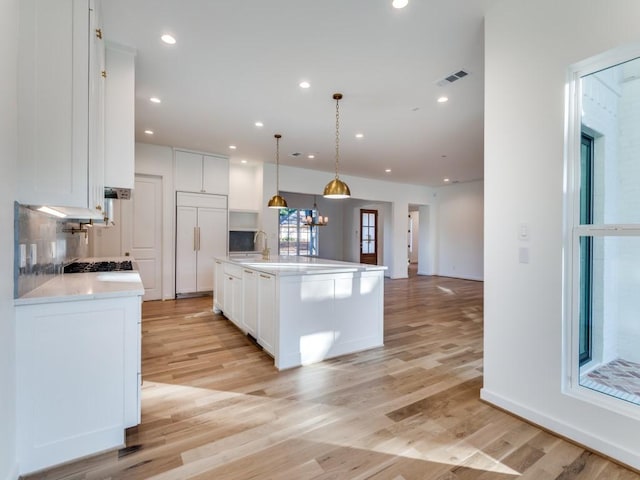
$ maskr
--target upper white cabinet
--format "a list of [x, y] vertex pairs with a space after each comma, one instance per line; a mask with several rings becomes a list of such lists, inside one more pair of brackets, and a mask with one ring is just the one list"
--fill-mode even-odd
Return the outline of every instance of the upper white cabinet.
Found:
[[134, 188], [135, 178], [135, 49], [107, 42], [106, 51], [106, 69], [107, 73], [105, 97], [105, 134], [104, 153], [105, 157], [104, 172], [104, 183], [106, 187], [123, 188]]
[[175, 150], [175, 190], [191, 192], [210, 193], [225, 195], [229, 194], [229, 161], [227, 157], [196, 153], [179, 150]]
[[20, 12], [19, 37], [18, 125], [19, 148], [17, 201], [27, 204], [45, 204], [95, 209], [96, 198], [102, 198], [98, 191], [102, 182], [101, 159], [98, 157], [101, 125], [97, 123], [101, 106], [100, 91], [104, 88], [102, 74], [97, 57], [104, 48], [99, 27], [99, 0], [20, 0], [19, 5]]

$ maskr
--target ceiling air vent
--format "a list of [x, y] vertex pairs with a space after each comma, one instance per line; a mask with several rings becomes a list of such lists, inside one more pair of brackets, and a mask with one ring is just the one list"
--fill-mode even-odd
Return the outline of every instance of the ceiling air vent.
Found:
[[446, 76], [442, 79], [439, 80], [435, 83], [439, 86], [445, 86], [455, 82], [456, 81], [469, 75], [469, 72], [463, 69], [457, 71]]

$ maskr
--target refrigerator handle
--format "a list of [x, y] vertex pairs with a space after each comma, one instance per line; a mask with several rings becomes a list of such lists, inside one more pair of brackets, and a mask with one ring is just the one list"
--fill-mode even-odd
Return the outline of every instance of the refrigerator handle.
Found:
[[197, 251], [197, 228], [199, 227], [194, 226], [193, 237], [193, 250], [196, 251]]

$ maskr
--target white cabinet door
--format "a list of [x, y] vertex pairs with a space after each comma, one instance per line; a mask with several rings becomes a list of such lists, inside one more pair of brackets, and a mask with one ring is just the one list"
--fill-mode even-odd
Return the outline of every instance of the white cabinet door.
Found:
[[226, 256], [227, 252], [227, 220], [226, 197], [217, 195], [177, 192], [176, 203], [176, 294], [214, 291], [214, 257]]
[[202, 155], [194, 153], [177, 150], [175, 152], [175, 189], [179, 191], [192, 192], [203, 192], [202, 186], [203, 170]]
[[197, 266], [198, 262], [197, 251], [197, 229], [198, 209], [195, 207], [183, 206], [178, 206], [176, 212], [176, 294], [197, 292]]
[[134, 170], [135, 142], [135, 67], [134, 63], [135, 52], [125, 47], [108, 43], [106, 51], [106, 69], [107, 75], [105, 89], [105, 153], [104, 184], [109, 187], [128, 188], [134, 188], [135, 176]]
[[202, 191], [204, 192], [225, 195], [229, 195], [229, 162], [227, 158], [215, 156], [203, 155], [202, 182]]
[[18, 119], [19, 157], [17, 200], [25, 204], [42, 204], [88, 208], [89, 204], [88, 166], [89, 136], [89, 1], [85, 0], [20, 0], [19, 11], [18, 101], [19, 111]]
[[243, 329], [243, 316], [242, 293], [242, 277], [234, 277], [232, 284], [232, 308], [231, 312], [232, 320], [239, 328]]
[[30, 472], [123, 445], [124, 429], [137, 423], [139, 412], [138, 382], [139, 376], [139, 341], [140, 297], [125, 297], [22, 306], [16, 307], [17, 439], [18, 458], [22, 472]]
[[229, 191], [229, 161], [227, 157], [208, 155], [178, 150], [175, 150], [175, 189], [179, 191], [207, 193], [223, 195], [228, 195]]
[[90, 22], [89, 35], [90, 39], [89, 68], [89, 198], [88, 208], [104, 212], [104, 171], [105, 163], [104, 156], [105, 144], [104, 140], [105, 90], [105, 48], [102, 30], [101, 3], [95, 0], [90, 0]]
[[216, 287], [213, 283], [214, 279], [214, 257], [224, 255], [226, 251], [227, 237], [227, 214], [226, 210], [207, 208], [198, 208], [198, 216], [197, 220], [198, 234], [197, 244], [198, 248], [197, 253], [197, 291], [211, 291]]
[[276, 335], [276, 295], [275, 276], [259, 273], [258, 280], [258, 310], [259, 314], [258, 329], [258, 343], [268, 352], [272, 355], [275, 355]]
[[242, 316], [243, 329], [249, 333], [255, 338], [257, 338], [258, 332], [258, 306], [257, 302], [258, 284], [258, 272], [246, 268], [243, 269], [242, 286], [243, 291], [242, 296], [243, 313]]

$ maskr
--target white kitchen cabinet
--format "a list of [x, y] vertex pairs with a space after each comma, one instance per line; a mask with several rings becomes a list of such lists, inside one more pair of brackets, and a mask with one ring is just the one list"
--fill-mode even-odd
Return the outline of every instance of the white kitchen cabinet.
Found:
[[99, 26], [99, 0], [21, 0], [19, 4], [18, 129], [19, 148], [17, 200], [24, 204], [42, 204], [95, 209], [101, 203], [103, 194], [100, 190], [103, 178], [100, 143], [101, 127], [100, 118], [103, 86], [100, 60], [104, 47], [101, 39], [96, 37]]
[[34, 304], [16, 306], [17, 434], [18, 463], [23, 474], [123, 445], [125, 428], [140, 423], [140, 297], [135, 295], [109, 298]]
[[90, 42], [89, 53], [89, 155], [88, 160], [89, 164], [88, 171], [89, 175], [88, 186], [88, 208], [104, 212], [104, 173], [105, 159], [104, 155], [105, 141], [104, 133], [105, 129], [104, 117], [105, 113], [105, 82], [106, 78], [105, 51], [105, 44], [102, 31], [102, 22], [101, 3], [94, 0], [90, 0], [90, 20], [89, 33]]
[[228, 195], [229, 191], [229, 161], [227, 157], [191, 152], [180, 150], [175, 150], [175, 189], [181, 191], [207, 193], [224, 195]]
[[224, 308], [223, 314], [237, 326], [242, 329], [242, 323], [243, 309], [242, 298], [243, 292], [242, 285], [243, 281], [241, 268], [237, 266], [229, 264], [225, 264], [224, 271]]
[[256, 339], [258, 336], [258, 322], [259, 312], [257, 299], [258, 297], [258, 280], [259, 274], [254, 270], [243, 268], [242, 277], [242, 303], [243, 307], [242, 322], [243, 330], [250, 334]]
[[274, 276], [260, 272], [258, 275], [257, 308], [259, 313], [258, 322], [258, 343], [269, 353], [274, 357], [276, 349], [276, 281]]
[[105, 88], [105, 102], [104, 183], [107, 187], [120, 188], [134, 188], [135, 180], [135, 58], [135, 49], [107, 42], [106, 51], [106, 66], [107, 76]]
[[214, 290], [214, 257], [227, 254], [227, 221], [226, 196], [177, 192], [176, 199], [176, 295], [199, 292], [205, 292]]
[[225, 308], [224, 305], [224, 263], [218, 260], [215, 260], [214, 267], [214, 302], [213, 309], [214, 313], [219, 313], [223, 312]]

